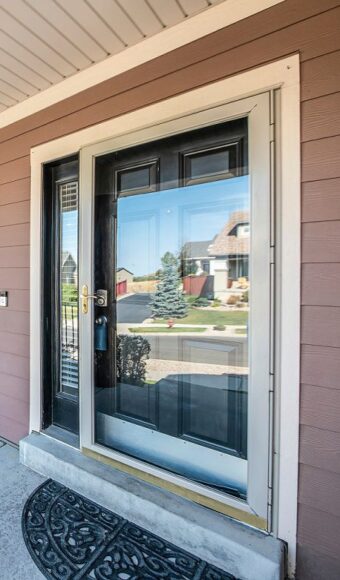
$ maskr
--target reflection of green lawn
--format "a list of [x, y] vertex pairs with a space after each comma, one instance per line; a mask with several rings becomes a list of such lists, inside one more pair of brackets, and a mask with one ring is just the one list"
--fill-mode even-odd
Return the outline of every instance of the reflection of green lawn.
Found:
[[177, 327], [173, 328], [165, 327], [159, 327], [155, 326], [153, 327], [133, 327], [129, 328], [130, 332], [142, 334], [149, 333], [174, 333], [197, 332], [203, 332], [207, 330], [207, 328], [194, 326], [195, 327]]
[[[248, 311], [232, 311], [226, 312], [198, 309], [190, 309], [188, 315], [185, 317], [180, 319], [176, 319], [176, 322], [180, 324], [195, 324], [218, 325], [220, 324], [225, 325], [246, 325], [248, 318]], [[156, 319], [154, 323], [165, 322], [164, 320]]]

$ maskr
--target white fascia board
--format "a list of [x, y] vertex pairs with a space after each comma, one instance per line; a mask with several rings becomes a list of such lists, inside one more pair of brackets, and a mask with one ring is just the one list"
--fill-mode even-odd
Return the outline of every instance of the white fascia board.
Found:
[[159, 33], [104, 60], [17, 104], [0, 113], [0, 129], [72, 96], [80, 92], [174, 50], [189, 43], [271, 7], [284, 0], [224, 0], [221, 4], [211, 7], [207, 10]]

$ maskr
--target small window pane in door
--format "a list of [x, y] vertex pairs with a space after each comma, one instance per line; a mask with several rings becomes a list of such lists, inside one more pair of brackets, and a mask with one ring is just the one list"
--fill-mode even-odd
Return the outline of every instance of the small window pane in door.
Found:
[[232, 177], [238, 175], [240, 171], [240, 142], [214, 148], [184, 154], [184, 179], [187, 184], [192, 183], [198, 180], [202, 181]]
[[117, 191], [120, 195], [130, 193], [140, 193], [150, 191], [155, 191], [157, 185], [156, 183], [157, 167], [156, 161], [155, 162], [137, 167], [129, 167], [116, 172], [116, 177]]

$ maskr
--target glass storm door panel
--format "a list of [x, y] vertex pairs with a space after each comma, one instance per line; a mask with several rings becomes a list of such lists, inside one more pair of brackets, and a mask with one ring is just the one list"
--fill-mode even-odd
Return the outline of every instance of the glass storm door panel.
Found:
[[94, 364], [95, 442], [192, 480], [243, 498], [247, 497], [248, 465], [248, 402], [250, 310], [250, 296], [253, 280], [251, 257], [252, 205], [248, 164], [248, 122], [246, 117], [134, 147], [96, 158], [95, 167], [95, 217], [94, 288], [108, 291], [107, 306], [94, 306]]

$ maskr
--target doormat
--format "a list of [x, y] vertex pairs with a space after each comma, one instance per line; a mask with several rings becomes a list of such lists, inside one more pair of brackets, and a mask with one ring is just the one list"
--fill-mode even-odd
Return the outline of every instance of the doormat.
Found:
[[31, 556], [40, 570], [48, 579], [67, 580], [85, 579], [90, 580], [118, 579], [123, 580], [151, 579], [188, 580], [237, 580], [233, 576], [215, 567], [106, 509], [52, 480], [48, 480], [35, 490], [25, 504], [22, 519], [22, 526], [24, 539]]

